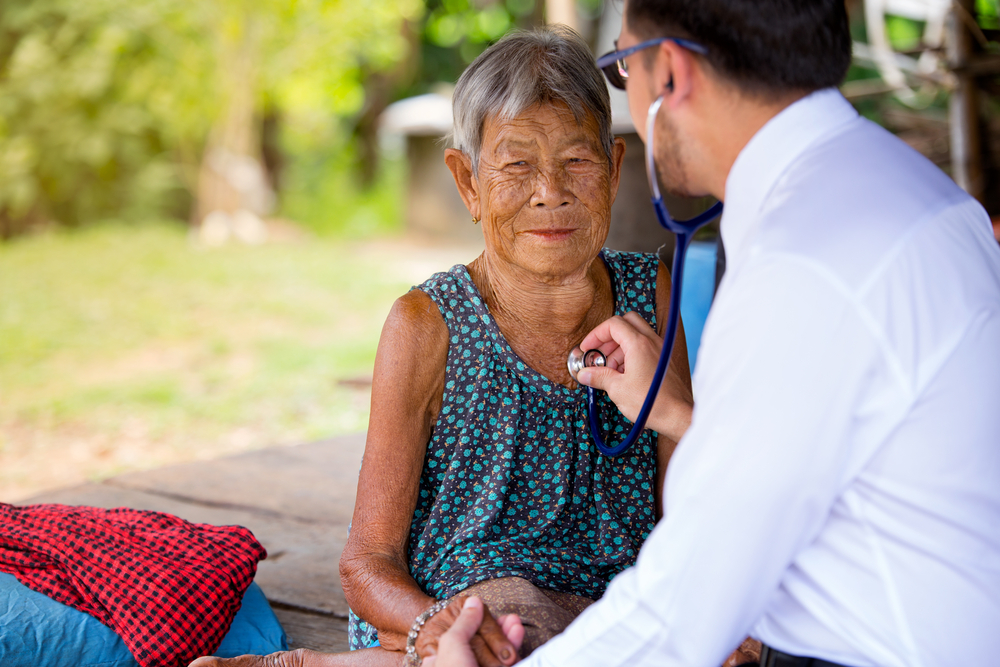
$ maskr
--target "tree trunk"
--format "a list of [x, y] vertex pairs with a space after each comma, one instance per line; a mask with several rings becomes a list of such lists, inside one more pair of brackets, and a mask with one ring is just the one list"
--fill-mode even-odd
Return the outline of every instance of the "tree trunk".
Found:
[[250, 16], [242, 15], [235, 37], [223, 38], [220, 50], [221, 79], [225, 88], [224, 108], [208, 137], [199, 172], [194, 218], [195, 224], [200, 224], [210, 215], [216, 212], [232, 215], [240, 211], [247, 211], [255, 215], [265, 214], [273, 203], [273, 194], [260, 160], [261, 143], [260, 128], [256, 118], [258, 38]]
[[579, 32], [581, 27], [576, 9], [576, 5], [575, 0], [546, 0], [545, 4], [546, 12], [546, 24], [563, 24], [568, 26]]

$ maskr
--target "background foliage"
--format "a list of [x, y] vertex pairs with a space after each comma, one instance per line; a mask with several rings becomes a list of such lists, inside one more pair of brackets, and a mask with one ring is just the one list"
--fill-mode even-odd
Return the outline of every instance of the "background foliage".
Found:
[[[0, 233], [7, 237], [34, 224], [53, 222], [71, 226], [108, 218], [132, 220], [167, 217], [187, 217], [206, 138], [223, 113], [234, 86], [247, 87], [262, 120], [269, 114], [294, 119], [295, 132], [322, 140], [339, 121], [357, 115], [365, 103], [365, 77], [403, 62], [410, 47], [403, 26], [420, 18], [424, 9], [418, 0], [373, 0], [364, 3], [340, 1], [217, 0], [189, 3], [157, 0], [7, 0], [0, 7]], [[238, 81], [233, 81], [232, 53], [242, 47], [251, 50], [250, 66]]]
[[[0, 239], [12, 236], [36, 225], [76, 226], [101, 220], [192, 220], [200, 169], [210, 137], [225, 123], [234, 98], [244, 95], [253, 107], [255, 146], [279, 195], [280, 213], [323, 231], [362, 234], [385, 227], [398, 217], [395, 197], [401, 177], [400, 164], [379, 165], [377, 116], [395, 99], [432, 90], [442, 82], [453, 82], [470, 61], [511, 28], [542, 24], [544, 0], [207, 0], [183, 3], [172, 0], [6, 0], [0, 6]], [[887, 17], [887, 28], [894, 47], [903, 51], [918, 47], [922, 24], [900, 17]], [[1000, 27], [997, 0], [977, 0], [978, 23], [992, 41]], [[578, 11], [591, 26], [600, 13], [603, 0], [577, 0]], [[873, 118], [884, 102], [865, 101], [861, 108]], [[855, 67], [852, 78], [872, 77], [874, 71]], [[945, 94], [934, 105], [943, 110]]]

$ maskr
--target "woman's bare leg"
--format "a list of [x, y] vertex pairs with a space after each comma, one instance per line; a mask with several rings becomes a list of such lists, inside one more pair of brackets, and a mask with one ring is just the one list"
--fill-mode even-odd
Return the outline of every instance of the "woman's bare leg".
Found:
[[194, 661], [189, 667], [401, 667], [404, 653], [389, 651], [378, 647], [342, 653], [321, 653], [304, 649], [276, 653], [265, 656], [242, 656], [228, 659], [212, 657], [203, 657]]

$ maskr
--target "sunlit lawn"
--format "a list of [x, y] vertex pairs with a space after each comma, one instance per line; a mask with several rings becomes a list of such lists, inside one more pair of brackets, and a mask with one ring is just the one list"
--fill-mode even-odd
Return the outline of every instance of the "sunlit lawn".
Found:
[[434, 271], [473, 259], [475, 248], [414, 246], [395, 239], [364, 243], [311, 239], [254, 247], [196, 248], [179, 226], [155, 225], [139, 227], [102, 227], [81, 232], [52, 234], [0, 245], [0, 502], [20, 498], [37, 490], [169, 463], [277, 444], [289, 444], [363, 429], [367, 426], [370, 375], [381, 325], [393, 299]]

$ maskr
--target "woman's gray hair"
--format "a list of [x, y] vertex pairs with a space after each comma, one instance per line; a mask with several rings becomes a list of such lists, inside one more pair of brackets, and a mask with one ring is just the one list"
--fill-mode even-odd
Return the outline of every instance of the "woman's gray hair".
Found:
[[501, 120], [511, 120], [536, 104], [562, 102], [568, 106], [579, 123], [590, 113], [596, 119], [600, 133], [600, 140], [610, 160], [612, 153], [611, 108], [607, 86], [585, 41], [569, 27], [556, 25], [528, 32], [519, 31], [508, 34], [481, 54], [462, 74], [456, 86], [453, 97], [454, 130], [453, 146], [471, 157], [473, 171], [478, 172], [485, 120], [494, 115]]

